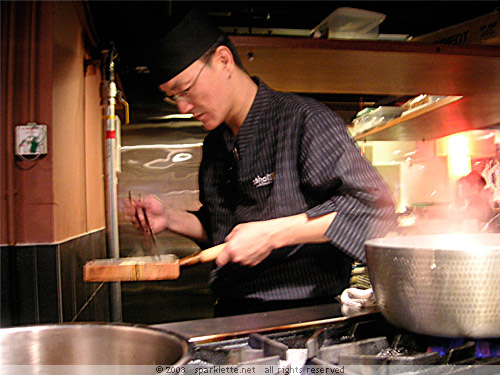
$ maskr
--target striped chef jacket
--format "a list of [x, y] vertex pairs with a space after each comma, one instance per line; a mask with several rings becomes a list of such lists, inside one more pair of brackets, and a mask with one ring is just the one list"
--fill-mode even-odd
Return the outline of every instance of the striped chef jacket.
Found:
[[200, 200], [203, 206], [197, 214], [213, 244], [222, 243], [229, 232], [239, 223], [265, 220], [305, 213], [311, 218], [337, 211], [336, 216], [326, 233], [327, 243], [301, 245], [274, 250], [263, 262], [252, 268], [232, 263], [213, 270], [210, 285], [218, 296], [228, 298], [243, 298], [265, 301], [295, 300], [334, 297], [348, 286], [353, 259], [365, 262], [364, 243], [366, 239], [384, 236], [395, 224], [395, 210], [390, 190], [377, 172], [363, 157], [348, 133], [344, 122], [335, 112], [313, 99], [272, 90], [254, 77], [258, 85], [258, 92], [251, 108], [236, 138], [228, 126], [223, 124], [209, 133], [205, 139], [199, 175]]

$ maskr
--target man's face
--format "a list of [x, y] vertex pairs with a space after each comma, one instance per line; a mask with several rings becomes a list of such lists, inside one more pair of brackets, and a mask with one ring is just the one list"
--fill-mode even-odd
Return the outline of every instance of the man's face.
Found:
[[219, 66], [214, 59], [215, 56], [212, 56], [206, 61], [199, 59], [169, 81], [160, 85], [160, 89], [166, 93], [170, 98], [169, 102], [174, 101], [180, 113], [189, 113], [193, 114], [195, 118], [202, 122], [205, 130], [213, 130], [224, 121], [228, 104], [226, 92], [220, 73]]

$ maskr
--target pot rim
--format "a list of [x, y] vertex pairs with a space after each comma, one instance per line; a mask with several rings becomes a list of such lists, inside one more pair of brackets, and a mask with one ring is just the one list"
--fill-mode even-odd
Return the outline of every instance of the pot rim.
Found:
[[424, 250], [462, 251], [496, 250], [500, 250], [500, 233], [445, 233], [443, 234], [428, 234], [404, 236], [387, 237], [372, 239], [365, 242], [366, 249], [377, 249], [413, 250], [417, 249]]
[[183, 355], [175, 362], [169, 366], [179, 366], [187, 364], [194, 357], [194, 346], [186, 337], [176, 332], [170, 331], [156, 327], [153, 327], [143, 324], [120, 322], [103, 322], [98, 321], [94, 322], [71, 322], [51, 323], [35, 325], [25, 325], [0, 328], [0, 340], [4, 334], [39, 331], [60, 330], [67, 328], [91, 327], [96, 328], [111, 329], [116, 328], [128, 330], [139, 330], [143, 332], [151, 332], [167, 338], [175, 340], [180, 346], [181, 344]]

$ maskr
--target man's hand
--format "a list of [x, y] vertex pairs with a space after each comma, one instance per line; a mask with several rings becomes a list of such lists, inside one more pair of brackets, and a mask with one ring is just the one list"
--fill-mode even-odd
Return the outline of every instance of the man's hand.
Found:
[[138, 230], [143, 231], [147, 226], [145, 215], [146, 215], [152, 230], [156, 234], [167, 228], [167, 211], [162, 201], [154, 195], [148, 195], [143, 197], [142, 196], [138, 197], [131, 196], [130, 198], [124, 207], [124, 212], [126, 217]]
[[222, 266], [230, 262], [238, 263], [247, 266], [254, 266], [260, 263], [270, 254], [272, 250], [286, 246], [297, 245], [303, 243], [320, 243], [329, 241], [324, 234], [335, 218], [336, 213], [333, 212], [328, 214], [314, 218], [310, 218], [305, 214], [301, 214], [264, 221], [252, 222], [237, 225], [229, 234], [226, 238], [226, 246], [216, 259], [216, 265]]
[[229, 262], [238, 263], [247, 266], [255, 266], [265, 259], [275, 247], [271, 243], [273, 234], [272, 229], [267, 221], [255, 222], [240, 224], [235, 227], [226, 238], [226, 246], [216, 259], [216, 264], [221, 267]]
[[147, 195], [143, 197], [139, 196], [132, 196], [124, 205], [123, 211], [126, 217], [138, 230], [143, 231], [148, 227], [144, 215], [145, 212], [152, 230], [156, 234], [164, 230], [168, 230], [197, 241], [208, 242], [207, 236], [202, 224], [194, 214], [183, 210], [179, 210], [167, 207], [156, 195]]

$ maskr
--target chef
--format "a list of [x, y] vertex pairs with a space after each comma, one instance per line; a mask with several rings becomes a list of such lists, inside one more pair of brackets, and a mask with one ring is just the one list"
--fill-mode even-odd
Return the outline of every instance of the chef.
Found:
[[490, 189], [486, 187], [486, 179], [477, 171], [472, 171], [467, 175], [460, 178], [457, 183], [459, 211], [461, 215], [459, 215], [461, 220], [467, 220], [469, 225], [472, 223], [471, 220], [476, 223], [476, 227], [481, 228], [493, 217], [494, 211], [494, 204], [493, 193]]
[[211, 287], [218, 298], [215, 308], [216, 317], [330, 303], [349, 285], [352, 262], [365, 260], [363, 243], [369, 238], [382, 237], [395, 225], [395, 210], [390, 191], [376, 170], [365, 160], [347, 132], [345, 123], [339, 116], [324, 105], [310, 98], [274, 91], [258, 78], [249, 76], [229, 39], [200, 12], [193, 10], [141, 55], [168, 102], [175, 104], [180, 112], [193, 114], [209, 132], [205, 139], [199, 174], [199, 184], [201, 208], [198, 212], [180, 211], [166, 206], [155, 196], [146, 196], [140, 201], [132, 201], [126, 208], [127, 215], [138, 229], [144, 217], [138, 207], [144, 209], [155, 233], [167, 230], [186, 236], [207, 246], [226, 243], [225, 248], [216, 259], [210, 282]]

